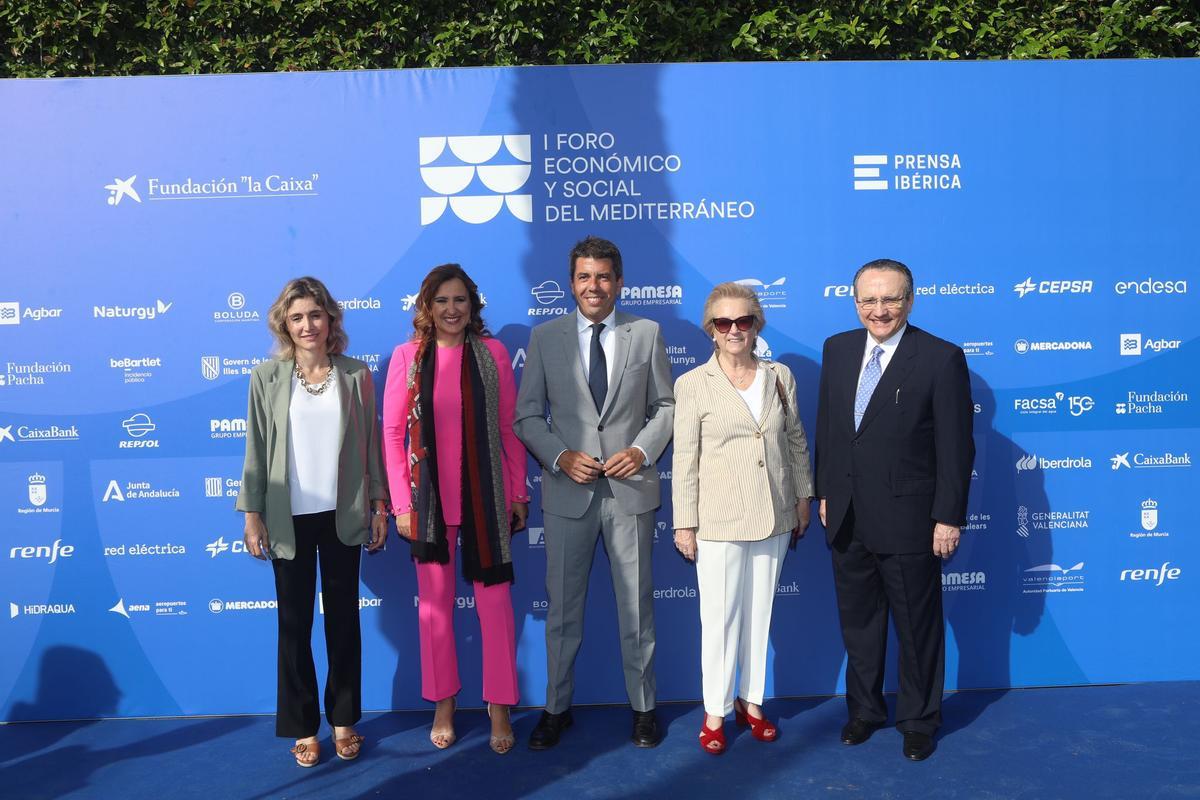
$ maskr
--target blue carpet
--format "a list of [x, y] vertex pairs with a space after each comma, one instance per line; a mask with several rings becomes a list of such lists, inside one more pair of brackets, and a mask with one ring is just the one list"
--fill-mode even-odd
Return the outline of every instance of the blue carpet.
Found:
[[1200, 760], [1194, 748], [1200, 737], [1200, 682], [1074, 688], [961, 692], [947, 697], [937, 751], [926, 763], [909, 763], [902, 758], [900, 733], [886, 727], [860, 747], [845, 747], [837, 739], [846, 711], [841, 697], [768, 701], [766, 712], [780, 724], [780, 740], [767, 745], [737, 731], [725, 756], [706, 756], [696, 742], [702, 711], [693, 704], [660, 706], [659, 713], [668, 735], [658, 749], [642, 750], [629, 745], [629, 709], [609, 707], [576, 708], [575, 723], [557, 748], [537, 754], [525, 748], [525, 738], [536, 720], [536, 710], [514, 714], [519, 747], [503, 758], [488, 750], [488, 721], [481, 710], [461, 710], [455, 719], [460, 740], [447, 751], [436, 751], [427, 740], [431, 712], [368, 714], [358, 728], [369, 740], [362, 758], [350, 764], [335, 759], [325, 730], [321, 765], [307, 771], [294, 766], [284, 741], [273, 739], [273, 719], [258, 717], [13, 724], [0, 726], [0, 798], [19, 800], [38, 798], [263, 798], [428, 798], [432, 800], [511, 798], [656, 798], [662, 800], [825, 797], [848, 798], [1200, 798]]

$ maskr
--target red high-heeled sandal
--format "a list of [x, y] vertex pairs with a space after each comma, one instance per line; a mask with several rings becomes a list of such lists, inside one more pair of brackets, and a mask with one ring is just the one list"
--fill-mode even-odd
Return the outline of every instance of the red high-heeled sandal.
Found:
[[699, 741], [702, 748], [708, 753], [714, 755], [720, 755], [726, 750], [726, 740], [723, 727], [723, 720], [721, 727], [714, 730], [707, 727], [707, 715], [705, 715], [702, 721], [702, 725], [699, 736]]
[[735, 698], [734, 707], [736, 724], [740, 727], [750, 726], [751, 736], [759, 741], [768, 742], [774, 741], [777, 737], [778, 731], [775, 725], [765, 718], [757, 718], [750, 715], [746, 703], [740, 698]]

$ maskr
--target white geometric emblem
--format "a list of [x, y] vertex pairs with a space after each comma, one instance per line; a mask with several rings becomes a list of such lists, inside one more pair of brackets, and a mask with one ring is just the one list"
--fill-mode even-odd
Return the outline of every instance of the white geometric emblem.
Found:
[[1147, 531], [1153, 531], [1157, 527], [1158, 519], [1158, 505], [1156, 501], [1152, 499], [1147, 499], [1141, 503], [1141, 524], [1143, 529]]
[[205, 379], [211, 381], [220, 378], [220, 358], [217, 356], [201, 356], [201, 366], [202, 374]]
[[[525, 222], [532, 222], [532, 194], [514, 194], [525, 185], [531, 175], [531, 136], [526, 135], [502, 135], [419, 137], [420, 174], [425, 185], [437, 195], [421, 197], [421, 225], [429, 225], [441, 218], [448, 207], [463, 221], [473, 224], [481, 224], [493, 220], [504, 206], [518, 219]], [[490, 163], [501, 151], [501, 146], [520, 163]], [[463, 194], [476, 178], [493, 194], [478, 193]], [[434, 165], [443, 155], [447, 148], [458, 163]]]
[[30, 502], [37, 507], [43, 506], [47, 500], [46, 483], [46, 477], [38, 473], [34, 473], [28, 477], [28, 494]]

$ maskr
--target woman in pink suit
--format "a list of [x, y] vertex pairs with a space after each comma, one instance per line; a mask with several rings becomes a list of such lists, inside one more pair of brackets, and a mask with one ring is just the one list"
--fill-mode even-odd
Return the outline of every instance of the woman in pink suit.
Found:
[[453, 718], [460, 683], [453, 627], [456, 542], [461, 541], [463, 574], [473, 585], [483, 644], [483, 693], [492, 723], [491, 748], [506, 754], [514, 743], [508, 708], [518, 702], [514, 616], [510, 593], [513, 574], [510, 534], [525, 527], [528, 510], [525, 450], [512, 431], [516, 393], [510, 357], [505, 347], [486, 331], [481, 315], [482, 303], [475, 283], [458, 264], [435, 267], [422, 282], [415, 309], [413, 339], [394, 349], [384, 395], [384, 451], [398, 532], [410, 541], [418, 582], [422, 697], [437, 704], [430, 737], [436, 748], [447, 748], [455, 741]]

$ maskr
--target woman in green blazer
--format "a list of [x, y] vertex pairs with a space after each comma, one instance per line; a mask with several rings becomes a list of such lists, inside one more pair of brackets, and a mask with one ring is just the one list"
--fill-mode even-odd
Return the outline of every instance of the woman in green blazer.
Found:
[[307, 276], [288, 282], [268, 313], [268, 323], [278, 345], [276, 357], [255, 367], [250, 382], [245, 461], [237, 509], [245, 513], [245, 543], [251, 556], [272, 561], [278, 600], [278, 667], [277, 736], [297, 739], [292, 751], [299, 767], [312, 767], [318, 763], [320, 714], [311, 644], [317, 563], [320, 567], [329, 671], [324, 692], [325, 713], [333, 731], [334, 750], [340, 759], [356, 759], [363, 740], [353, 729], [361, 714], [361, 643], [358, 610], [359, 560], [363, 544], [372, 553], [383, 547], [387, 530], [387, 497], [372, 376], [368, 365], [343, 355], [348, 339], [341, 325], [342, 313], [322, 282]]

